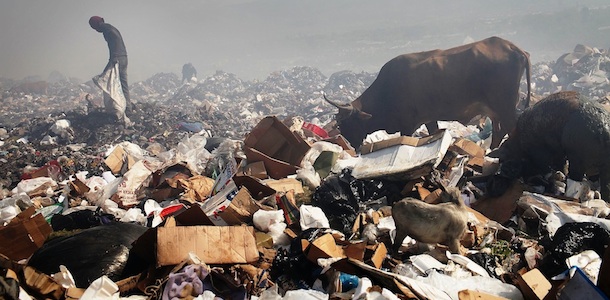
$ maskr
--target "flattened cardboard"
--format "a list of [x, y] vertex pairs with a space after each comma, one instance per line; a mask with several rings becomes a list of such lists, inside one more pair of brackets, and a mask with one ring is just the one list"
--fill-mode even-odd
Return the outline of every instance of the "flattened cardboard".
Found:
[[43, 273], [30, 266], [25, 266], [23, 270], [26, 285], [41, 295], [46, 298], [55, 299], [62, 299], [65, 292], [65, 289], [59, 284], [54, 281], [51, 276]]
[[353, 176], [358, 179], [362, 179], [382, 177], [393, 178], [400, 180], [408, 180], [417, 178], [430, 172], [432, 167], [436, 167], [445, 155], [451, 142], [452, 138], [448, 131], [442, 131], [432, 136], [421, 138], [424, 142], [415, 142], [416, 146], [401, 143], [409, 141], [415, 138], [408, 137], [404, 141], [400, 139], [392, 141], [392, 139], [371, 144], [383, 143], [383, 148], [361, 155], [361, 159], [355, 166], [352, 172]]
[[350, 244], [346, 246], [344, 250], [347, 257], [361, 261], [364, 261], [364, 257], [367, 243], [363, 241], [364, 242], [354, 243]]
[[302, 183], [298, 180], [293, 178], [285, 178], [277, 180], [267, 180], [263, 182], [266, 184], [277, 192], [284, 193], [294, 189], [295, 194], [300, 194], [304, 193], [303, 187]]
[[38, 214], [34, 215], [35, 211], [35, 207], [30, 207], [23, 211], [10, 221], [6, 226], [0, 227], [0, 253], [13, 260], [16, 261], [30, 257], [36, 250], [42, 246], [52, 231], [51, 227], [46, 221], [42, 214]]
[[484, 196], [477, 201], [471, 204], [471, 207], [486, 217], [499, 223], [503, 224], [510, 219], [517, 208], [518, 199], [523, 195], [523, 186], [518, 181], [514, 181], [506, 192], [501, 196], [493, 198], [488, 196]]
[[188, 257], [189, 252], [193, 252], [204, 262], [208, 264], [224, 264], [251, 263], [258, 260], [259, 255], [254, 234], [254, 228], [250, 226], [179, 226], [170, 228], [160, 227], [157, 231], [157, 267], [178, 264]]
[[417, 147], [431, 143], [437, 140], [442, 138], [445, 131], [441, 131], [439, 132], [422, 138], [407, 136], [402, 136], [372, 143], [366, 143], [361, 146], [360, 150], [361, 154], [365, 154], [369, 153], [393, 146], [400, 145], [406, 145], [410, 146]]

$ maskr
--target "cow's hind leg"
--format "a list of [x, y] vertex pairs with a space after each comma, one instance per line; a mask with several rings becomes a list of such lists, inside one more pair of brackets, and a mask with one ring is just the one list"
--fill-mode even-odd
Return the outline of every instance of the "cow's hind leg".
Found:
[[610, 167], [609, 169], [606, 165], [602, 165], [601, 168], [599, 177], [600, 189], [601, 196], [604, 201], [609, 202], [610, 202]]

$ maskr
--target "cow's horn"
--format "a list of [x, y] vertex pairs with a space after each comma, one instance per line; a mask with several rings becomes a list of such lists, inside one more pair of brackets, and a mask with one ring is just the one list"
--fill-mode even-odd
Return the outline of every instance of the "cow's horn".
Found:
[[340, 104], [332, 101], [327, 98], [325, 93], [323, 93], [323, 96], [326, 101], [330, 104], [340, 109], [354, 110], [351, 104], [350, 103], [344, 104]]

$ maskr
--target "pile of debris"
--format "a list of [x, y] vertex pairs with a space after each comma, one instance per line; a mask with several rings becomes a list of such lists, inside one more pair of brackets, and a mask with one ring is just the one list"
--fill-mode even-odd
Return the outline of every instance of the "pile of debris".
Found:
[[[497, 160], [487, 156], [489, 141], [477, 139], [489, 126], [443, 121], [440, 132], [424, 137], [395, 136], [362, 145], [358, 153], [331, 127], [334, 110], [321, 99], [323, 92], [346, 102], [355, 98], [374, 80], [375, 74], [344, 71], [327, 77], [314, 68], [299, 67], [271, 74], [265, 81], [242, 81], [235, 75], [219, 71], [207, 78], [182, 84], [176, 74], [161, 73], [131, 86], [135, 107], [130, 117], [136, 124], [129, 129], [116, 124], [102, 111], [99, 92], [90, 84], [77, 84], [70, 80], [55, 80], [44, 93], [35, 86], [11, 89], [16, 83], [2, 80], [5, 115], [0, 133], [0, 171], [2, 175], [0, 197], [0, 277], [5, 297], [64, 299], [138, 299], [249, 298], [272, 299], [302, 297], [355, 299], [381, 297], [391, 299], [542, 299], [548, 296], [606, 298], [610, 284], [610, 208], [603, 200], [593, 198], [581, 203], [565, 196], [561, 187], [566, 177], [531, 180], [489, 181], [494, 175], [505, 174]], [[544, 76], [562, 76], [592, 66], [581, 57], [570, 68], [547, 70], [540, 63], [534, 67], [536, 94], [578, 87], [572, 83], [547, 81]], [[605, 86], [588, 90], [591, 96], [606, 96]], [[399, 217], [406, 213], [424, 215], [419, 221]]]
[[610, 72], [610, 53], [606, 50], [577, 44], [572, 52], [564, 54], [554, 62], [543, 62], [533, 65], [532, 80], [534, 87], [538, 94], [544, 96], [564, 90], [574, 90], [592, 99], [599, 99], [600, 103], [607, 100], [603, 99], [610, 93], [610, 82], [608, 72]]

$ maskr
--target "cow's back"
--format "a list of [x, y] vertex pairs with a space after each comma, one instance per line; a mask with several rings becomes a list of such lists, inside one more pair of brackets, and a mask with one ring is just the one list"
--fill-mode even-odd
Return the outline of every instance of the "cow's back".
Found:
[[380, 128], [396, 131], [403, 131], [408, 134], [418, 126], [425, 123], [440, 120], [456, 120], [464, 123], [479, 114], [487, 115], [497, 122], [503, 113], [510, 115], [502, 120], [512, 129], [516, 120], [516, 107], [521, 76], [529, 61], [525, 53], [510, 42], [497, 37], [492, 37], [481, 41], [445, 50], [436, 50], [400, 55], [386, 63], [381, 69], [377, 78], [365, 92], [354, 102], [354, 107], [373, 115], [371, 131]]

